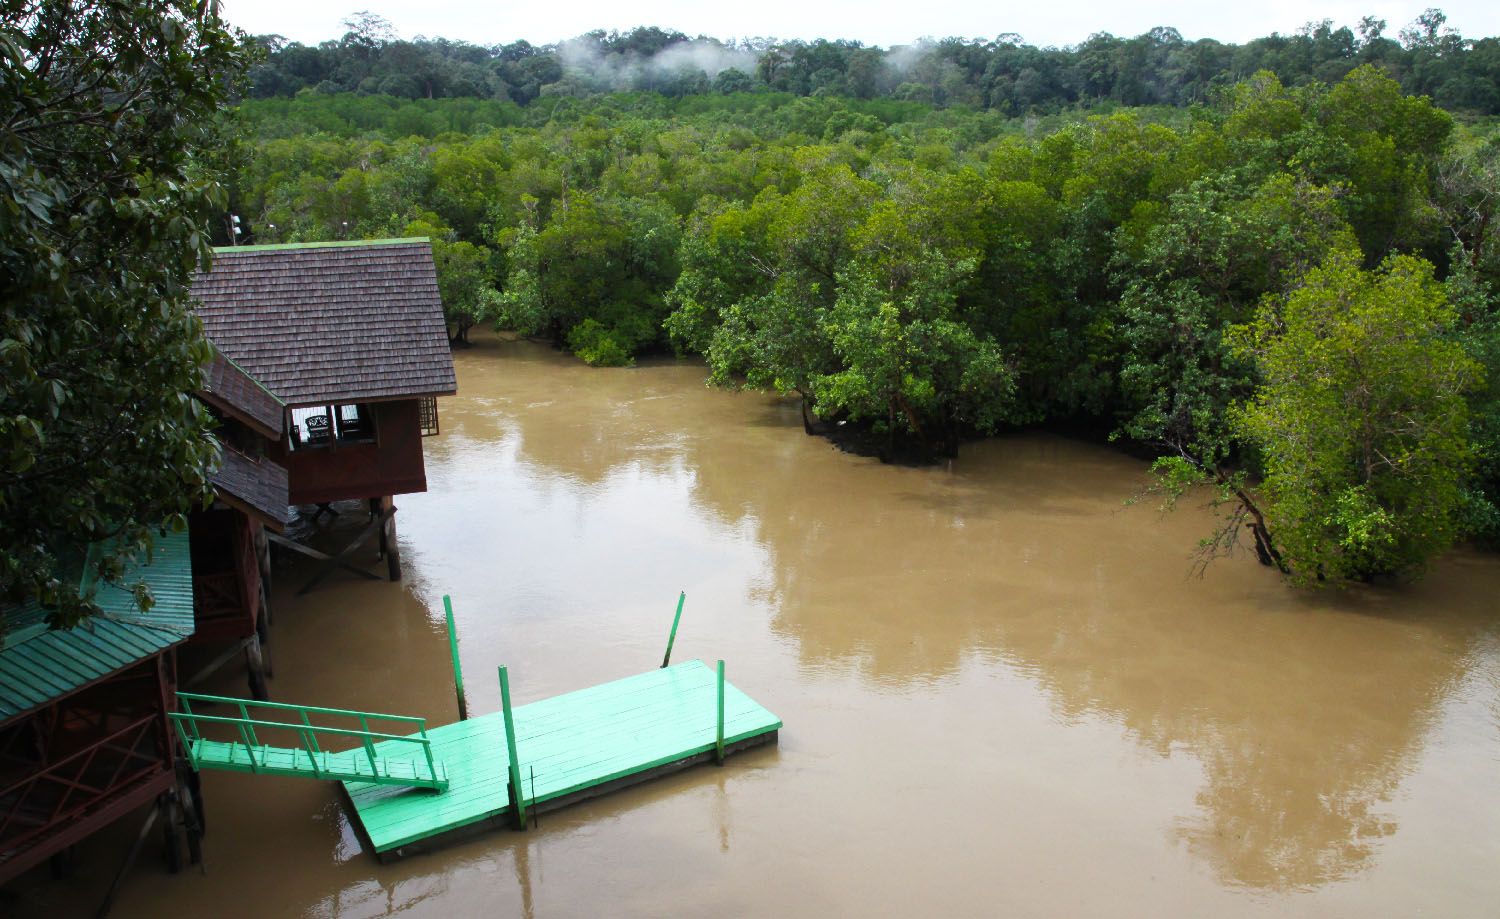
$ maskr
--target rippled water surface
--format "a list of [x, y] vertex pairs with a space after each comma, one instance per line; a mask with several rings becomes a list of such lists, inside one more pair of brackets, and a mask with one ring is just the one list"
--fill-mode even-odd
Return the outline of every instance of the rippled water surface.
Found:
[[[1458, 550], [1414, 586], [1296, 593], [1247, 556], [1216, 563], [1202, 579], [1187, 579], [1190, 552], [1211, 518], [1193, 507], [1164, 518], [1148, 505], [1121, 505], [1143, 482], [1144, 464], [1104, 448], [1033, 433], [967, 446], [952, 465], [913, 470], [846, 455], [802, 433], [796, 405], [764, 395], [706, 390], [701, 366], [669, 363], [596, 371], [535, 345], [490, 341], [456, 356], [461, 395], [441, 402], [443, 435], [427, 442], [428, 493], [397, 497], [405, 582], [365, 582], [335, 574], [305, 596], [292, 595], [309, 570], [287, 559], [277, 564], [273, 699], [455, 719], [441, 596], [453, 595], [471, 712], [499, 708], [494, 666], [508, 664], [517, 704], [639, 672], [660, 662], [679, 589], [689, 595], [672, 659], [726, 659], [730, 680], [785, 720], [780, 743], [546, 816], [530, 833], [501, 832], [385, 867], [361, 850], [331, 785], [296, 779], [204, 774], [210, 828], [205, 873], [165, 874], [150, 843], [119, 897], [115, 916], [992, 916], [1495, 916], [1500, 888], [1500, 560]], [[73, 916], [96, 904], [140, 820], [133, 818], [82, 846], [74, 884], [28, 874], [12, 894], [17, 916]], [[332, 546], [364, 523], [351, 506], [317, 538]], [[231, 668], [214, 688], [239, 695], [243, 681]]]

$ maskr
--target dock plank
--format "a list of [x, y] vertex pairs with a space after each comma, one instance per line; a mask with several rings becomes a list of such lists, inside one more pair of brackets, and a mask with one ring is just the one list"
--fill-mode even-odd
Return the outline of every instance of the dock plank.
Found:
[[[717, 734], [717, 688], [715, 672], [701, 661], [691, 661], [517, 707], [513, 711], [523, 796], [528, 807], [589, 796], [590, 791], [714, 751]], [[429, 730], [433, 755], [445, 764], [450, 787], [443, 794], [351, 781], [343, 782], [356, 818], [376, 853], [387, 853], [413, 843], [500, 818], [509, 812], [507, 751], [502, 713], [497, 712]], [[725, 689], [725, 746], [772, 739], [782, 726], [778, 718], [727, 682]], [[407, 755], [391, 753], [392, 766]], [[385, 756], [387, 744], [377, 744], [376, 751]]]

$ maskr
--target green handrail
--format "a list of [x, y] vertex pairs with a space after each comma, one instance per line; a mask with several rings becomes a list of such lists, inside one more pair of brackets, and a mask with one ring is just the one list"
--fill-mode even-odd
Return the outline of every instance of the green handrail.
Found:
[[[169, 713], [174, 720], [186, 722], [205, 722], [277, 729], [299, 732], [310, 730], [315, 733], [330, 734], [360, 738], [367, 737], [379, 742], [396, 741], [430, 746], [431, 740], [424, 735], [417, 737], [385, 733], [371, 730], [346, 729], [306, 725], [299, 725], [294, 722], [281, 722], [211, 715], [179, 713]], [[202, 736], [195, 733], [195, 739]], [[254, 742], [260, 746], [258, 739]]]
[[[318, 741], [318, 734], [357, 738], [372, 776], [380, 776], [379, 764], [384, 758], [376, 754], [375, 742], [397, 742], [419, 745], [428, 768], [428, 780], [439, 781], [437, 765], [425, 727], [425, 718], [281, 703], [260, 702], [190, 693], [178, 693], [184, 711], [170, 714], [189, 757], [196, 761], [193, 751], [193, 741], [204, 739], [200, 723], [230, 725], [235, 728], [245, 749], [251, 773], [257, 773], [262, 770], [265, 750], [256, 733], [256, 727], [290, 731], [297, 735], [312, 767], [315, 777], [324, 774], [317, 757], [324, 752]], [[238, 717], [200, 714], [192, 710], [193, 701], [232, 704], [238, 712]], [[419, 737], [375, 731], [370, 728], [371, 719], [396, 722], [415, 726]], [[352, 718], [357, 720], [359, 729], [315, 725], [310, 721], [309, 713]], [[300, 723], [257, 719], [249, 716], [252, 708], [294, 712], [300, 716]], [[257, 746], [262, 756], [257, 759]]]
[[357, 718], [361, 717], [404, 722], [421, 725], [425, 723], [425, 717], [398, 715], [294, 704], [264, 701], [245, 700], [233, 697], [225, 697], [194, 693], [178, 692], [176, 697], [181, 700], [233, 704], [255, 708], [345, 716]]

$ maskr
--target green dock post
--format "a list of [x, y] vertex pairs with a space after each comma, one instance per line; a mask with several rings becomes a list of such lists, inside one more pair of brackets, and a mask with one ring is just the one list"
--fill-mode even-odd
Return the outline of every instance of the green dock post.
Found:
[[685, 590], [680, 594], [669, 638], [667, 649], [663, 659], [662, 668], [666, 668], [669, 664], [670, 656], [685, 600]]
[[467, 710], [459, 657], [453, 611], [450, 596], [444, 594], [443, 601], [445, 609], [448, 635], [454, 675], [459, 717], [460, 721], [467, 721]]
[[498, 668], [502, 697], [502, 705], [509, 760], [509, 778], [511, 790], [511, 796], [517, 828], [524, 830], [527, 826], [523, 790], [521, 784], [507, 669], [504, 665]]
[[717, 663], [717, 729], [716, 752], [716, 763], [722, 767], [725, 757], [725, 663], [720, 659]]

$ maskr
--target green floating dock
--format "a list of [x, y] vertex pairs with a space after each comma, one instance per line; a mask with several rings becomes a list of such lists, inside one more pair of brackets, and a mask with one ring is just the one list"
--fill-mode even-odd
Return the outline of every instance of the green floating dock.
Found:
[[[712, 668], [695, 660], [514, 708], [513, 717], [524, 814], [544, 812], [717, 757], [718, 746], [718, 677]], [[432, 756], [446, 766], [448, 789], [442, 793], [355, 781], [343, 781], [359, 829], [382, 862], [428, 849], [511, 821], [508, 791], [509, 757], [503, 711], [428, 730]], [[724, 683], [724, 752], [774, 742], [783, 722], [735, 687]], [[398, 751], [395, 742], [375, 744], [375, 752], [392, 760], [411, 756], [410, 744]]]

